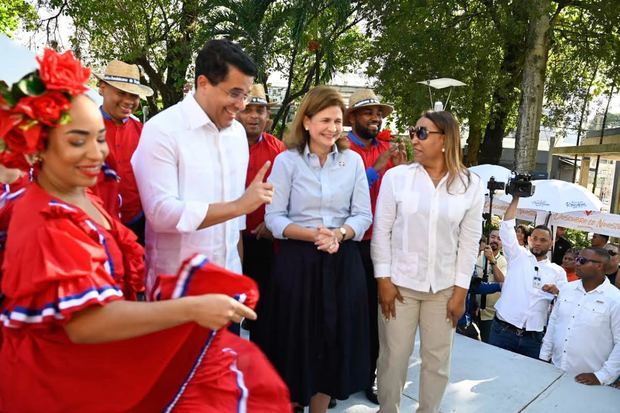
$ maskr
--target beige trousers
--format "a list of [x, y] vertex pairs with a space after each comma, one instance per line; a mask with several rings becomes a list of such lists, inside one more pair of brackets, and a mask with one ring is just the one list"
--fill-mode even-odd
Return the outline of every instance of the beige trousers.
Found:
[[426, 293], [398, 287], [405, 303], [396, 302], [396, 318], [386, 321], [379, 308], [379, 338], [380, 350], [377, 364], [378, 398], [380, 405], [379, 413], [399, 413], [400, 401], [406, 379], [410, 356], [413, 350], [417, 327], [420, 326], [420, 346], [421, 363], [418, 413], [437, 413], [449, 379], [451, 351], [455, 329], [447, 321], [447, 303], [452, 294], [453, 287], [434, 293]]

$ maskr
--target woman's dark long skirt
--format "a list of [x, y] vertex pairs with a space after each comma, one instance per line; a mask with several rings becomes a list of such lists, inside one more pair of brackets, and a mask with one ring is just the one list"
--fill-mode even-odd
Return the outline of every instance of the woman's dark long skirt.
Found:
[[307, 406], [311, 397], [319, 391], [339, 399], [346, 399], [350, 394], [366, 389], [369, 385], [367, 293], [364, 270], [357, 246], [351, 240], [341, 244], [338, 253], [332, 255], [318, 251], [312, 243], [300, 241], [286, 240], [279, 242], [269, 286], [259, 305], [256, 332], [253, 338], [267, 355], [289, 387], [292, 401]]

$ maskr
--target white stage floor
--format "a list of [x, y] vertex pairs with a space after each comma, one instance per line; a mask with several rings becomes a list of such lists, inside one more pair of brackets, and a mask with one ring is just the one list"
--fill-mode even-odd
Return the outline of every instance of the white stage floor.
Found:
[[[441, 413], [490, 413], [549, 413], [553, 412], [572, 413], [620, 413], [620, 389], [600, 386], [587, 386], [576, 383], [572, 375], [568, 376], [551, 365], [500, 349], [456, 334], [453, 350], [451, 376], [441, 407]], [[419, 343], [416, 343], [416, 350], [411, 358], [407, 384], [401, 402], [401, 412], [406, 413], [413, 413], [417, 407], [419, 376]], [[358, 393], [343, 401], [339, 401], [337, 407], [328, 411], [335, 413], [368, 413], [378, 411], [378, 407], [368, 402], [363, 393]]]

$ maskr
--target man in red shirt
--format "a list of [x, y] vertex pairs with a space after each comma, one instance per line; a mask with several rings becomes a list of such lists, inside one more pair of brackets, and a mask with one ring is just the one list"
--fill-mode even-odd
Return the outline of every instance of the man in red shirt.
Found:
[[[247, 188], [263, 165], [269, 160], [273, 166], [274, 158], [286, 149], [283, 143], [273, 135], [265, 132], [269, 119], [269, 109], [271, 105], [267, 100], [263, 85], [255, 84], [251, 87], [249, 101], [244, 110], [238, 113], [237, 118], [246, 131], [249, 148], [249, 161], [246, 182]], [[270, 270], [273, 251], [272, 234], [266, 227], [264, 222], [265, 206], [263, 205], [246, 216], [246, 228], [243, 232], [243, 273], [257, 281], [259, 291], [263, 294]], [[271, 166], [265, 175], [268, 176], [271, 171]], [[251, 323], [247, 326], [251, 328]]]
[[95, 75], [99, 80], [98, 85], [100, 94], [103, 98], [103, 103], [100, 109], [103, 116], [106, 129], [106, 138], [110, 151], [94, 191], [101, 197], [107, 210], [112, 214], [120, 216], [121, 221], [137, 235], [140, 243], [144, 246], [144, 228], [145, 222], [137, 186], [130, 160], [138, 144], [143, 125], [138, 120], [131, 116], [140, 105], [140, 99], [145, 99], [153, 94], [152, 88], [140, 84], [140, 72], [138, 66], [114, 60], [109, 63], [103, 75]]
[[[348, 108], [344, 116], [344, 125], [352, 128], [348, 135], [351, 144], [350, 148], [359, 154], [363, 158], [369, 185], [372, 211], [374, 215], [382, 177], [387, 170], [406, 161], [406, 154], [404, 148], [386, 141], [377, 139], [377, 135], [381, 130], [383, 118], [390, 114], [393, 110], [391, 106], [381, 103], [373, 91], [369, 89], [360, 89], [350, 96]], [[366, 274], [369, 303], [370, 349], [371, 376], [369, 380], [370, 385], [366, 392], [366, 396], [372, 403], [379, 404], [374, 386], [376, 365], [379, 349], [377, 316], [378, 318], [377, 287], [370, 252], [370, 244], [372, 233], [372, 225], [364, 235], [363, 240], [358, 243]]]

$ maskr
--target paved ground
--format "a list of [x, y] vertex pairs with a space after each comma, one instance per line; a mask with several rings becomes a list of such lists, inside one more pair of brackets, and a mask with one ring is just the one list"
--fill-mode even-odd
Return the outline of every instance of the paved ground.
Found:
[[[456, 334], [453, 354], [451, 376], [441, 407], [441, 413], [569, 413], [620, 413], [620, 390], [608, 387], [579, 385], [574, 379], [548, 364], [509, 352]], [[410, 360], [408, 379], [401, 403], [401, 413], [413, 413], [418, 404], [418, 381], [420, 362], [416, 351]], [[348, 400], [338, 402], [337, 408], [327, 411], [334, 413], [368, 413], [378, 411], [378, 407], [368, 402], [362, 392], [351, 396]]]

